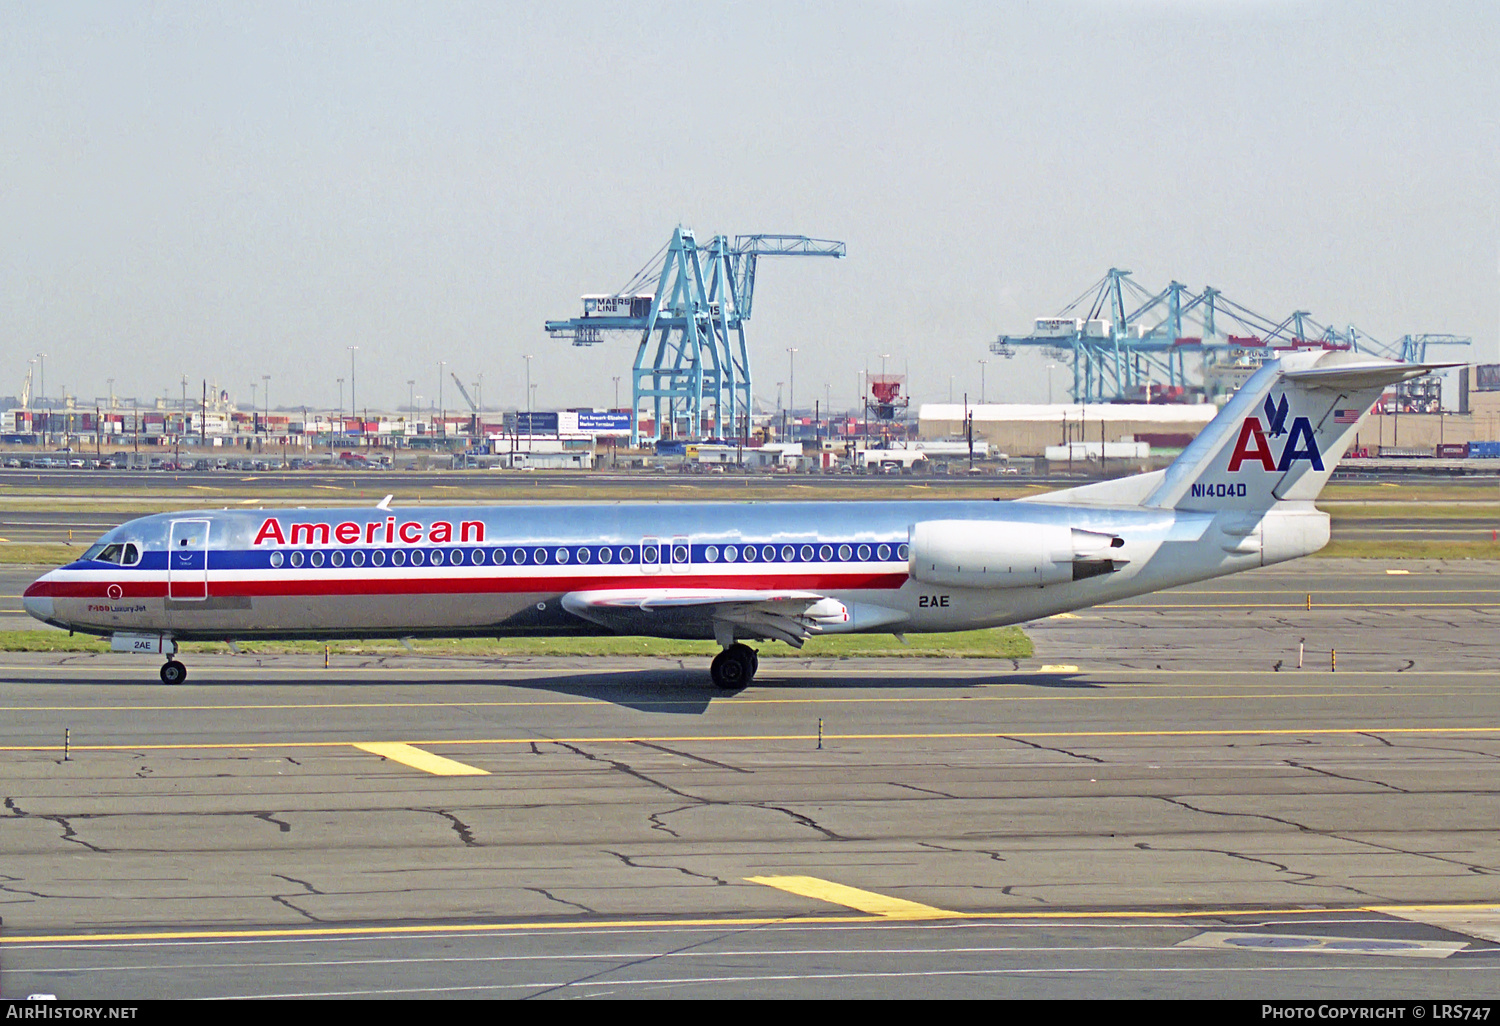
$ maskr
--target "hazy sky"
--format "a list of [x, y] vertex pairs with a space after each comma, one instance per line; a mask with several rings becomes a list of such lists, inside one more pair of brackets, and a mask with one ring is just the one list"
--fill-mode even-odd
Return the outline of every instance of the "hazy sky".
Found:
[[0, 3], [0, 393], [18, 392], [30, 357], [44, 352], [47, 393], [158, 395], [207, 378], [248, 404], [251, 384], [270, 374], [271, 402], [333, 406], [356, 344], [360, 405], [391, 407], [437, 391], [440, 359], [468, 382], [483, 374], [486, 404], [521, 405], [527, 353], [541, 408], [611, 403], [616, 374], [627, 396], [634, 337], [584, 351], [547, 338], [542, 321], [576, 315], [580, 293], [616, 290], [684, 223], [700, 235], [787, 232], [846, 241], [848, 259], [763, 261], [749, 330], [758, 396], [771, 403], [795, 345], [797, 396], [852, 403], [858, 369], [890, 352], [920, 401], [977, 388], [983, 358], [990, 399], [1033, 400], [1046, 388], [1042, 357], [992, 358], [987, 342], [1057, 310], [1114, 265], [1155, 291], [1174, 278], [1279, 318], [1295, 309], [1390, 340], [1410, 331], [1472, 334], [1476, 363], [1496, 360], [1500, 312], [1500, 4], [1431, 2], [676, 3]]

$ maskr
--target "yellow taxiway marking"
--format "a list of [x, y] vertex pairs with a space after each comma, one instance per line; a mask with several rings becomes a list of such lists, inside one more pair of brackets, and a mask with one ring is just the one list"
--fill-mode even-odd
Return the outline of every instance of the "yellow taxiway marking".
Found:
[[1385, 572], [1388, 575], [1409, 575], [1411, 571], [1404, 569], [1386, 569]]
[[1079, 666], [1070, 664], [1043, 664], [1037, 672], [1044, 673], [1075, 673], [1079, 672]]
[[[1120, 731], [1014, 731], [821, 734], [822, 741], [1006, 740], [1108, 738], [1276, 737], [1407, 735], [1500, 735], [1500, 725], [1439, 727], [1279, 728], [1173, 729]], [[817, 733], [798, 734], [586, 736], [571, 737], [414, 739], [403, 744], [422, 747], [584, 744], [666, 744], [744, 742], [803, 742], [820, 740]], [[354, 747], [362, 743], [345, 740], [330, 741], [198, 742], [147, 744], [69, 745], [70, 752], [147, 751], [280, 750]], [[63, 752], [62, 745], [0, 745], [0, 752]]]
[[793, 894], [847, 907], [863, 912], [888, 918], [913, 919], [956, 918], [962, 914], [809, 876], [762, 876], [744, 878], [749, 882], [776, 888]]
[[353, 747], [432, 774], [442, 776], [458, 776], [489, 775], [488, 771], [418, 749], [408, 744], [395, 742], [356, 743]]
[[[826, 916], [695, 917], [583, 921], [573, 918], [541, 922], [518, 921], [483, 923], [247, 929], [149, 930], [130, 932], [17, 935], [0, 935], [0, 947], [21, 945], [194, 940], [240, 940], [419, 935], [444, 935], [565, 930], [655, 930], [689, 927], [739, 928], [760, 925], [785, 925], [806, 926], [890, 922], [893, 917], [880, 915], [834, 915]], [[941, 913], [942, 918], [998, 922], [1120, 922], [1169, 923], [1210, 918], [1326, 916], [1333, 912], [1386, 914], [1488, 912], [1500, 910], [1494, 902], [1443, 906], [1407, 905], [1370, 905], [1341, 908], [1218, 908], [1183, 911], [1123, 910], [1107, 911], [1025, 911]]]

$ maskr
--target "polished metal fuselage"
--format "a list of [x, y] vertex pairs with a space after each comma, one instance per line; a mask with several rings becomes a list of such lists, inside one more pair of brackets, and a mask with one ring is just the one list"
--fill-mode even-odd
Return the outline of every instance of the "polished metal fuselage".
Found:
[[[28, 612], [54, 625], [88, 633], [157, 633], [180, 640], [221, 639], [590, 634], [610, 632], [562, 608], [567, 594], [630, 588], [669, 594], [720, 589], [748, 592], [793, 589], [835, 597], [850, 610], [847, 620], [822, 630], [887, 633], [949, 631], [1014, 623], [1257, 566], [1263, 559], [1210, 513], [995, 502], [657, 503], [544, 506], [222, 510], [155, 515], [128, 522], [100, 540], [135, 543], [143, 555], [134, 567], [80, 560], [43, 576], [24, 596]], [[1106, 576], [1039, 587], [996, 589], [933, 587], [911, 578], [907, 548], [914, 523], [938, 519], [1069, 526], [1120, 535], [1122, 569]], [[712, 638], [711, 626], [663, 618], [638, 633]]]

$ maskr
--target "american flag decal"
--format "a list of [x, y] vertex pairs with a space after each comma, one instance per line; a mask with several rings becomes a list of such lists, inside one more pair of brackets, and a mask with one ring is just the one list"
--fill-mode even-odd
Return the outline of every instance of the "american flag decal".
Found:
[[1360, 418], [1363, 411], [1356, 409], [1336, 409], [1334, 417], [1335, 423], [1344, 424], [1356, 423]]

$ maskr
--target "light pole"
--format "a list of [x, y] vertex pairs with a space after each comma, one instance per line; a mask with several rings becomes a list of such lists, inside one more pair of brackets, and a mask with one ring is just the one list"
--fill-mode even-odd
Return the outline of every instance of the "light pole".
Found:
[[337, 380], [339, 388], [339, 398], [340, 420], [343, 416], [343, 408], [342, 404], [343, 400], [343, 393], [344, 377], [338, 377]]
[[795, 419], [795, 355], [799, 349], [795, 347], [788, 347], [789, 359], [789, 395], [788, 408]]
[[620, 376], [613, 376], [614, 390], [614, 409], [619, 410], [619, 403], [618, 399], [619, 395], [619, 390]]
[[414, 389], [415, 379], [408, 379], [409, 391], [409, 408], [415, 416], [415, 396]]
[[262, 379], [264, 383], [264, 388], [262, 394], [262, 399], [264, 404], [266, 433], [269, 435], [269, 374], [263, 374]]
[[252, 394], [252, 435], [256, 433], [256, 420], [258, 420], [258, 412], [259, 405], [257, 396], [258, 392], [258, 385], [253, 381], [251, 382]]
[[529, 354], [524, 356], [526, 363], [526, 390], [523, 403], [526, 407], [526, 422], [528, 441], [528, 452], [530, 449], [530, 438], [533, 433], [532, 428], [532, 394], [530, 376], [531, 362], [534, 356]]
[[354, 345], [347, 346], [350, 353], [351, 364], [350, 383], [350, 392], [351, 406], [350, 411], [351, 417], [356, 416], [355, 412], [357, 408], [355, 374], [355, 354], [359, 347]]
[[1046, 368], [1048, 379], [1048, 404], [1051, 405], [1053, 400], [1052, 383], [1052, 371], [1056, 368], [1056, 363], [1047, 363]]
[[985, 402], [985, 370], [986, 360], [982, 359], [978, 361], [981, 369], [981, 395], [980, 402], [982, 406]]
[[440, 361], [439, 390], [438, 404], [439, 406], [439, 419], [442, 426], [442, 435], [446, 439], [445, 409], [443, 401], [443, 390], [446, 361]]
[[[44, 363], [46, 354], [38, 353], [36, 358], [38, 363], [38, 378], [37, 407], [41, 408], [45, 399]], [[44, 421], [43, 438], [44, 449], [48, 444], [48, 439], [50, 432], [50, 407]]]

